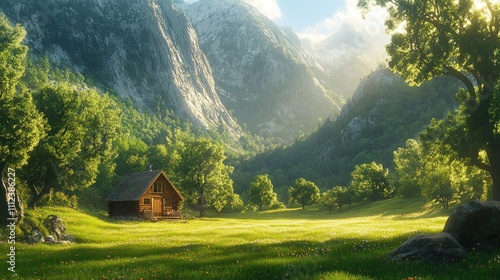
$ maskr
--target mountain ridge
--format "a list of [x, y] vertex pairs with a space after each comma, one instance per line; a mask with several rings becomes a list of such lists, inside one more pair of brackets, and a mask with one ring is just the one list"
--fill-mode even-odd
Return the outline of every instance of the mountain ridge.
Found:
[[[247, 124], [248, 129], [255, 133], [272, 136], [278, 135], [291, 141], [297, 137], [299, 131], [310, 132], [317, 124], [317, 119], [337, 115], [344, 100], [337, 99], [334, 93], [330, 92], [318, 81], [310, 67], [310, 57], [278, 26], [251, 6], [240, 1], [228, 0], [217, 1], [202, 0], [183, 7], [200, 37], [200, 45], [214, 69], [214, 77], [223, 102], [235, 115], [241, 121]], [[286, 130], [292, 128], [293, 132]]]
[[242, 133], [241, 129], [221, 102], [216, 91], [210, 66], [204, 54], [199, 48], [197, 36], [186, 16], [169, 1], [147, 0], [125, 5], [119, 0], [102, 1], [98, 0], [74, 1], [54, 0], [44, 1], [23, 0], [17, 1], [8, 0], [0, 4], [0, 10], [6, 14], [12, 22], [23, 24], [28, 32], [28, 42], [34, 54], [41, 56], [47, 55], [51, 60], [64, 65], [70, 65], [72, 69], [90, 77], [104, 88], [112, 88], [121, 98], [131, 98], [138, 107], [154, 111], [172, 109], [181, 116], [206, 129], [216, 129], [222, 125], [236, 140]]

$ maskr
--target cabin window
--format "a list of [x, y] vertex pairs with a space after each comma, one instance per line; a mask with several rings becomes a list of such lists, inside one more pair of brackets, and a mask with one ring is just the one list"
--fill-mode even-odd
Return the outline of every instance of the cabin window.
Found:
[[151, 198], [144, 198], [144, 204], [149, 205], [151, 205]]
[[166, 198], [165, 199], [165, 205], [167, 206], [171, 206], [171, 199], [172, 198], [168, 197]]
[[153, 193], [162, 193], [163, 191], [163, 186], [162, 182], [155, 182], [155, 183], [153, 187]]

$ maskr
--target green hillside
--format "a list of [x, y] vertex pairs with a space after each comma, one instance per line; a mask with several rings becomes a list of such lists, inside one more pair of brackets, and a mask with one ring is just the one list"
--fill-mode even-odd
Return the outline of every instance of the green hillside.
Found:
[[336, 185], [345, 185], [349, 183], [354, 166], [375, 161], [389, 168], [393, 166], [393, 152], [399, 147], [403, 147], [408, 138], [415, 138], [433, 118], [440, 119], [457, 106], [455, 99], [459, 86], [453, 79], [444, 77], [437, 78], [419, 87], [409, 85], [396, 75], [384, 68], [373, 73], [362, 82], [352, 99], [343, 109], [339, 117], [333, 120], [328, 120], [309, 136], [299, 139], [292, 145], [259, 155], [253, 159], [245, 162], [235, 172], [235, 184], [241, 186], [249, 185], [246, 180], [258, 174], [268, 173], [277, 188], [291, 186], [294, 180], [301, 177], [314, 181], [321, 189], [329, 189]]
[[[29, 214], [42, 217], [53, 213], [61, 216], [69, 233], [74, 234], [77, 244], [62, 246], [16, 244], [18, 279], [413, 279], [494, 279], [500, 268], [500, 257], [494, 254], [480, 255], [472, 252], [466, 261], [445, 266], [416, 263], [386, 263], [384, 256], [409, 237], [419, 233], [440, 232], [449, 214], [420, 200], [391, 199], [375, 203], [348, 207], [341, 212], [331, 212], [311, 208], [304, 210], [293, 209], [212, 217], [181, 222], [116, 222], [102, 215], [93, 216], [81, 211], [57, 207], [43, 207]], [[2, 243], [0, 250], [6, 253], [8, 244]]]

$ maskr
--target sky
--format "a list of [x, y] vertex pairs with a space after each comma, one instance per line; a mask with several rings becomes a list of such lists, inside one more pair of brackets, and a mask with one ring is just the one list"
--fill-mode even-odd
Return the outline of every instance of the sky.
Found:
[[[384, 24], [387, 13], [380, 8], [373, 9], [364, 20], [357, 6], [357, 0], [242, 0], [256, 8], [280, 26], [289, 26], [302, 38], [308, 38], [314, 42], [318, 42], [337, 32], [344, 23], [349, 23], [359, 30], [364, 31], [369, 35], [375, 37], [381, 37], [386, 36], [384, 32]], [[186, 2], [193, 2], [198, 0], [189, 0]]]

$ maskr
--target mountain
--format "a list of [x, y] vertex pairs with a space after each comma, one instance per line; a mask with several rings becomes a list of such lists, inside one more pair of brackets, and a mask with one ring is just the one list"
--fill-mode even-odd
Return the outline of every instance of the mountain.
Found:
[[358, 84], [369, 74], [377, 68], [380, 64], [384, 62], [386, 55], [383, 38], [372, 36], [364, 31], [357, 29], [348, 23], [344, 23], [338, 31], [321, 42], [314, 44], [305, 40], [303, 44], [308, 53], [313, 57], [323, 72], [317, 73], [320, 77], [324, 72], [327, 75], [322, 77], [327, 87], [331, 87], [333, 90], [347, 98], [351, 96], [356, 89]]
[[303, 132], [311, 132], [318, 124], [318, 119], [338, 114], [344, 101], [332, 91], [324, 86], [316, 77], [312, 68], [312, 58], [304, 51], [295, 35], [281, 28], [254, 8], [241, 1], [233, 0], [200, 0], [192, 4], [183, 6], [199, 37], [200, 45], [212, 67], [217, 89], [225, 106], [251, 131], [263, 135], [280, 137], [290, 142]]
[[241, 130], [222, 103], [217, 93], [210, 65], [200, 48], [197, 35], [186, 16], [168, 0], [123, 1], [119, 0], [49, 0], [45, 1], [31, 0], [5, 0], [0, 2], [0, 9], [12, 22], [21, 24], [28, 30], [27, 43], [35, 56], [48, 56], [51, 61], [63, 66], [67, 66], [91, 78], [100, 88], [111, 89], [124, 99], [130, 98], [140, 108], [157, 112], [167, 109], [172, 109], [179, 115], [206, 129], [211, 129], [223, 127], [236, 139], [241, 135]]
[[411, 87], [396, 75], [386, 69], [381, 69], [372, 73], [361, 82], [351, 100], [345, 105], [340, 114], [335, 120], [328, 120], [308, 137], [300, 140], [286, 148], [280, 148], [269, 153], [260, 155], [237, 168], [235, 174], [235, 185], [245, 186], [250, 184], [247, 179], [263, 173], [270, 174], [275, 186], [280, 187], [288, 186], [301, 177], [314, 181], [321, 189], [327, 189], [337, 185], [347, 185], [350, 181], [350, 174], [356, 165], [375, 161], [387, 167], [392, 167], [393, 151], [404, 145], [407, 139], [416, 137], [433, 118], [442, 119], [448, 112], [456, 107], [455, 96], [460, 86], [452, 77], [443, 77], [437, 78], [418, 87]]

